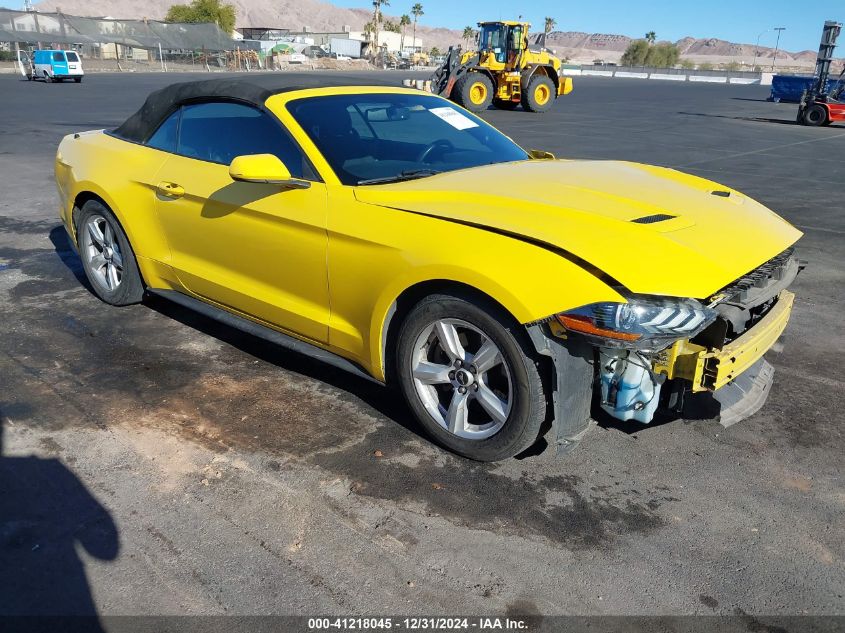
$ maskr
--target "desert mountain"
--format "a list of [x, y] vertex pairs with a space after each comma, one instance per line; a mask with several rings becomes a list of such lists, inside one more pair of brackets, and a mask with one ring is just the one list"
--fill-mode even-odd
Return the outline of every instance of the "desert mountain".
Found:
[[[298, 33], [305, 28], [312, 32], [340, 31], [345, 24], [353, 30], [362, 30], [363, 26], [371, 17], [371, 9], [348, 9], [318, 0], [227, 0], [235, 5], [238, 26], [287, 28]], [[146, 0], [142, 3], [135, 0], [44, 0], [35, 6], [40, 11], [60, 11], [73, 15], [162, 19], [175, 0]], [[595, 59], [617, 62], [632, 38], [624, 35], [598, 34], [559, 31], [551, 33], [546, 46], [574, 62], [591, 62]], [[751, 64], [755, 55], [755, 44], [737, 44], [717, 39], [697, 39], [689, 37], [677, 41], [683, 56], [699, 62], [708, 61], [715, 63], [738, 61]], [[461, 30], [418, 25], [417, 35], [422, 38], [426, 49], [435, 46], [444, 51], [451, 45], [463, 44]], [[812, 66], [815, 59], [815, 51], [791, 53], [780, 50], [777, 64], [784, 66]], [[772, 60], [774, 49], [760, 46], [757, 60]], [[399, 2], [394, 2], [387, 10], [400, 12]], [[365, 0], [361, 1], [362, 7], [370, 4]], [[412, 3], [407, 0], [408, 10]]]

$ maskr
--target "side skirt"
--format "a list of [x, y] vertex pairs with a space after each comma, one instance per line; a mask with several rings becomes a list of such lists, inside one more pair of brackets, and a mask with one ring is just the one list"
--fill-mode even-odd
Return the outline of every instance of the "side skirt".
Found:
[[272, 343], [290, 351], [308, 356], [331, 366], [378, 384], [382, 384], [358, 365], [338, 355], [311, 344], [239, 316], [217, 307], [174, 290], [148, 288], [147, 292], [171, 301], [226, 325]]

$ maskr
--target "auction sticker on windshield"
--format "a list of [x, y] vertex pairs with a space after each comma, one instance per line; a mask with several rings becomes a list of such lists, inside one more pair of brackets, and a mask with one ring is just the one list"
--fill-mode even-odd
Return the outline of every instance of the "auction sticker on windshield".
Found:
[[459, 112], [449, 107], [438, 107], [429, 110], [431, 113], [440, 118], [458, 130], [463, 130], [478, 127], [478, 124]]

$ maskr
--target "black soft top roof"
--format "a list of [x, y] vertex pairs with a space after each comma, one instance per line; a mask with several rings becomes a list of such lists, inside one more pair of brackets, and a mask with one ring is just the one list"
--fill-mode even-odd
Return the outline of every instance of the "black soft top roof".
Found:
[[151, 93], [140, 109], [113, 131], [116, 136], [131, 141], [140, 143], [146, 141], [155, 131], [163, 120], [184, 103], [218, 98], [238, 100], [260, 106], [271, 96], [275, 94], [310, 88], [364, 85], [392, 85], [387, 79], [374, 79], [369, 77], [364, 81], [360, 76], [340, 77], [323, 77], [316, 75], [294, 77], [274, 74], [256, 74], [246, 78], [226, 78], [176, 83]]

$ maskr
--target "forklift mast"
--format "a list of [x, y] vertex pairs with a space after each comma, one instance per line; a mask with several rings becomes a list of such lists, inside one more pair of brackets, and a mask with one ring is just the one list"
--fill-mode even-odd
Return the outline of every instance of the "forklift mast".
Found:
[[812, 96], [824, 94], [830, 74], [830, 69], [837, 40], [841, 30], [841, 24], [834, 21], [826, 21], [824, 26], [815, 68], [815, 81], [811, 90]]

